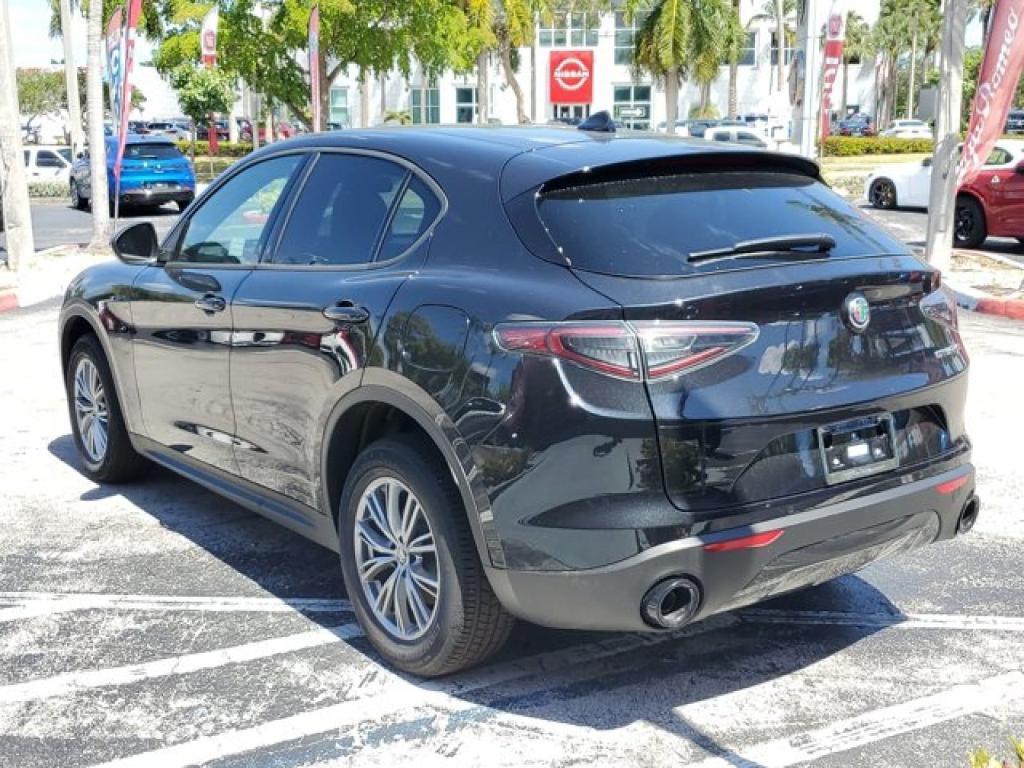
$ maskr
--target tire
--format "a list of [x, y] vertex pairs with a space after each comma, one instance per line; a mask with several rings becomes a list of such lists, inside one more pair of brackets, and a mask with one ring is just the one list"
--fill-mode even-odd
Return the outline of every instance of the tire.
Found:
[[[445, 675], [479, 664], [503, 647], [515, 621], [494, 595], [480, 562], [463, 502], [448, 470], [429, 441], [415, 436], [399, 435], [374, 442], [360, 454], [350, 472], [339, 505], [338, 525], [342, 572], [346, 589], [359, 621], [372, 645], [389, 662], [404, 671], [426, 677]], [[395, 509], [406, 509], [410, 494], [419, 504], [419, 515], [412, 509], [410, 535], [398, 538], [400, 544], [391, 544], [382, 532], [391, 525], [377, 525], [368, 497], [374, 496], [385, 509], [387, 497], [397, 492]], [[383, 610], [371, 607], [370, 600], [380, 596], [395, 573], [402, 592], [391, 591], [395, 601], [384, 600]], [[433, 534], [433, 554], [405, 553], [404, 543], [431, 541], [424, 534]], [[391, 559], [381, 554], [386, 548], [369, 546], [367, 536], [356, 536], [357, 524], [396, 554]], [[370, 559], [390, 564], [376, 568], [364, 584], [358, 563], [366, 564]], [[434, 578], [436, 599], [418, 585]], [[422, 619], [417, 619], [411, 588], [418, 593]], [[400, 608], [398, 594], [406, 595]], [[400, 623], [399, 612], [406, 618]]]
[[[127, 432], [109, 367], [98, 339], [91, 334], [78, 338], [69, 355], [65, 382], [73, 439], [82, 461], [85, 474], [96, 482], [107, 483], [127, 482], [138, 477], [147, 465], [145, 459], [134, 450]], [[97, 401], [101, 403], [101, 412], [105, 411], [105, 445], [100, 449], [95, 436], [83, 439], [82, 430], [88, 423], [84, 416], [80, 418], [80, 410], [90, 403], [90, 411], [94, 412]]]
[[184, 212], [186, 209], [192, 202], [194, 198], [190, 198], [186, 200], [181, 200], [175, 201], [179, 212]]
[[872, 184], [869, 190], [869, 201], [873, 207], [880, 209], [891, 209], [896, 208], [898, 203], [895, 185], [889, 179], [876, 179]]
[[73, 180], [70, 183], [70, 192], [71, 204], [74, 209], [83, 211], [88, 210], [89, 206], [88, 198], [85, 198], [80, 195], [77, 182]]
[[987, 239], [987, 229], [984, 211], [980, 205], [974, 198], [965, 196], [957, 199], [956, 204], [954, 226], [954, 246], [961, 248], [977, 248]]

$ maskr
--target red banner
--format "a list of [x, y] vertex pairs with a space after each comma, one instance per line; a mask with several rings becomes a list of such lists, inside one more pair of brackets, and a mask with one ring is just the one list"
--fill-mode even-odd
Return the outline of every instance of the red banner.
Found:
[[312, 129], [315, 133], [321, 130], [321, 117], [319, 63], [319, 38], [320, 20], [319, 7], [317, 3], [313, 8], [310, 17], [308, 34], [309, 58], [309, 68], [311, 88], [312, 113]]
[[207, 67], [211, 68], [216, 64], [217, 48], [217, 40], [219, 21], [219, 14], [218, 7], [215, 5], [204, 17], [202, 23], [200, 33], [200, 40], [202, 61]]
[[970, 115], [970, 121], [958, 170], [958, 182], [961, 183], [980, 168], [987, 158], [1004, 128], [1024, 63], [1024, 30], [1020, 27], [1024, 14], [1024, 0], [996, 0]]
[[847, 14], [845, 4], [840, 0], [834, 0], [827, 23], [824, 50], [820, 115], [820, 128], [822, 141], [830, 135], [832, 101], [832, 94], [836, 78], [842, 66]]
[[126, 22], [124, 28], [124, 39], [121, 88], [120, 103], [120, 123], [118, 135], [118, 146], [113, 169], [115, 180], [115, 184], [119, 191], [121, 169], [131, 106], [131, 95], [132, 91], [131, 76], [133, 67], [135, 30], [137, 26], [141, 11], [141, 0], [128, 0]]
[[550, 69], [549, 88], [549, 99], [551, 103], [562, 104], [588, 104], [592, 103], [593, 85], [593, 51], [589, 50], [569, 51], [551, 51], [549, 62]]

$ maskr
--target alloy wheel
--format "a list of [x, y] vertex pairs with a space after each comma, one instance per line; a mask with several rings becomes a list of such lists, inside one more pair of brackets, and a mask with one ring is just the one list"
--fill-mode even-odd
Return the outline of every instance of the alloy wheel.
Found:
[[371, 482], [360, 499], [355, 518], [355, 565], [366, 600], [376, 619], [396, 640], [409, 641], [419, 638], [428, 630], [438, 611], [441, 582], [435, 537], [421, 503], [404, 483], [393, 477], [383, 477]]
[[102, 463], [107, 451], [108, 441], [109, 411], [106, 394], [98, 368], [92, 360], [84, 356], [78, 363], [74, 378], [74, 406], [79, 435], [82, 447], [88, 459], [94, 463]]
[[966, 206], [957, 206], [955, 213], [955, 221], [954, 228], [955, 236], [958, 241], [965, 241], [969, 240], [973, 232], [975, 225], [973, 212]]
[[871, 201], [874, 206], [878, 208], [884, 208], [893, 207], [895, 200], [895, 189], [889, 182], [876, 182], [871, 189]]

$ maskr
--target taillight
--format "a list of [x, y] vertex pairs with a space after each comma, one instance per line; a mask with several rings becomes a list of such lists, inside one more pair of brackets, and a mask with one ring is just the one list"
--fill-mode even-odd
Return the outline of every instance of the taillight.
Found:
[[958, 320], [955, 296], [948, 289], [940, 288], [924, 296], [921, 300], [919, 306], [922, 312], [926, 317], [947, 327], [954, 330], [958, 330]]
[[726, 357], [757, 339], [758, 329], [756, 325], [745, 323], [642, 321], [629, 323], [617, 321], [587, 322], [501, 324], [495, 328], [494, 335], [498, 346], [507, 351], [535, 354], [559, 358], [608, 375], [631, 380], [655, 380], [687, 373]]

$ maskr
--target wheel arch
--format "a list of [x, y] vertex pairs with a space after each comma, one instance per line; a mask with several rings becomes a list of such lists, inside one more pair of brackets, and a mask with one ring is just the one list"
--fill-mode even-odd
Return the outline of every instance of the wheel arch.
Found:
[[[448, 468], [465, 507], [479, 556], [485, 565], [504, 566], [504, 554], [491, 521], [489, 500], [482, 486], [476, 488], [470, 478], [478, 476], [468, 447], [443, 409], [425, 392], [407, 392], [379, 384], [365, 384], [343, 397], [332, 409], [325, 426], [320, 453], [320, 491], [322, 501], [337, 526], [338, 505], [349, 471], [362, 450], [377, 439], [396, 433], [419, 433], [428, 440]], [[416, 389], [414, 385], [398, 376], [405, 390]], [[392, 378], [398, 374], [382, 371], [377, 374]]]

